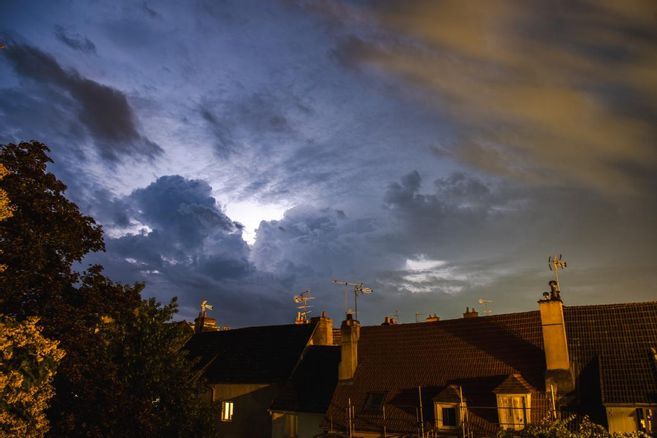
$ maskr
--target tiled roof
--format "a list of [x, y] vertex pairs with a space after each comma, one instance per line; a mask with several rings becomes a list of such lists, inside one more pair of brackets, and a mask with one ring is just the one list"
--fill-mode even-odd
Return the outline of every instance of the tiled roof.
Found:
[[597, 358], [602, 389], [601, 394], [603, 403], [636, 403], [657, 402], [657, 370], [651, 360], [650, 348], [657, 345], [657, 302], [565, 307], [566, 330], [572, 359], [578, 371], [583, 370]]
[[301, 361], [295, 369], [291, 377], [271, 406], [271, 410], [278, 411], [326, 413], [337, 382], [338, 374], [338, 366], [340, 359], [340, 346], [308, 346], [303, 355]]
[[203, 374], [209, 383], [285, 383], [298, 361], [313, 332], [316, 324], [293, 325], [263, 326], [212, 332], [199, 333], [192, 336], [185, 346], [191, 358], [197, 360], [197, 368], [203, 370]]
[[508, 376], [502, 383], [495, 388], [493, 392], [497, 394], [523, 394], [532, 393], [533, 389], [525, 380], [521, 375], [517, 374], [513, 374]]
[[[539, 420], [548, 408], [544, 384], [545, 364], [540, 316], [538, 311], [426, 323], [362, 327], [358, 348], [359, 365], [351, 385], [338, 384], [327, 415], [334, 424], [344, 424], [348, 403], [355, 405], [357, 430], [382, 430], [382, 415], [361, 412], [368, 392], [377, 391], [386, 392], [386, 423], [389, 430], [416, 431], [419, 401], [418, 386], [422, 388], [425, 421], [433, 422], [431, 399], [449, 384], [460, 385], [469, 407], [479, 406], [487, 409], [469, 409], [471, 427], [480, 427], [480, 433], [494, 431], [497, 418], [494, 390], [512, 375], [519, 375], [518, 383], [532, 390], [532, 419]], [[603, 402], [618, 403], [649, 401], [657, 394], [657, 376], [649, 357], [649, 346], [657, 344], [657, 302], [649, 303], [563, 307], [571, 357], [578, 374], [599, 362]]]

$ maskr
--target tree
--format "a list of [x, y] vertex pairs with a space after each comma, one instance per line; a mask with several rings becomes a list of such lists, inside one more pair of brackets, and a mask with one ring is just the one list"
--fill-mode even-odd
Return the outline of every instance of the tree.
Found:
[[37, 142], [4, 145], [0, 150], [0, 162], [10, 172], [1, 182], [14, 206], [13, 216], [0, 223], [0, 261], [9, 268], [0, 274], [0, 312], [21, 320], [38, 315], [44, 335], [57, 340], [66, 352], [54, 380], [56, 394], [48, 413], [53, 436], [210, 436], [212, 432], [212, 416], [207, 416], [210, 407], [193, 397], [202, 383], [191, 378], [191, 366], [177, 345], [181, 345], [183, 334], [171, 320], [176, 308], [175, 302], [163, 307], [153, 301], [143, 301], [140, 296], [144, 284], [122, 285], [105, 277], [101, 266], [95, 265], [80, 273], [73, 270], [73, 263], [82, 261], [87, 252], [104, 250], [102, 228], [91, 217], [83, 215], [75, 204], [64, 197], [66, 186], [47, 170], [50, 160], [48, 147]]
[[[13, 212], [13, 209], [9, 201], [6, 191], [0, 188], [0, 222], [12, 216]], [[9, 173], [7, 169], [0, 163], [0, 181]], [[6, 269], [6, 265], [0, 264], [0, 272], [2, 272]]]
[[511, 438], [515, 437], [526, 438], [620, 438], [624, 437], [647, 438], [649, 436], [642, 432], [626, 433], [610, 433], [602, 426], [593, 422], [587, 417], [582, 418], [579, 424], [574, 424], [576, 419], [575, 414], [564, 418], [554, 419], [547, 419], [535, 424], [529, 424], [525, 429], [520, 432], [512, 431], [500, 431], [497, 438]]
[[11, 317], [0, 315], [0, 436], [43, 437], [50, 427], [45, 413], [49, 401], [54, 394], [52, 382], [57, 366], [64, 355], [64, 351], [58, 348], [58, 342], [45, 338], [37, 325], [38, 319], [33, 317], [20, 322]]
[[39, 314], [49, 318], [60, 306], [52, 307], [53, 301], [57, 301], [63, 290], [77, 282], [78, 276], [71, 268], [74, 262], [79, 262], [87, 252], [103, 250], [102, 228], [90, 217], [82, 215], [76, 205], [65, 198], [64, 193], [66, 186], [47, 170], [46, 166], [53, 161], [48, 157], [49, 148], [42, 143], [32, 142], [6, 145], [0, 149], [0, 161], [9, 173], [2, 181], [2, 185], [14, 205], [13, 215], [0, 223], [0, 264], [8, 265], [8, 271], [0, 274], [0, 305], [3, 312], [21, 319], [29, 315]]

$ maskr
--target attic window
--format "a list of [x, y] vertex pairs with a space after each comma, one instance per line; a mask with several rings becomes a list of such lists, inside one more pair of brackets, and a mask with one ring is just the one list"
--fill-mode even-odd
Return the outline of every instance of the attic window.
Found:
[[223, 422], [231, 422], [233, 418], [234, 404], [232, 401], [222, 401], [221, 404], [221, 413], [220, 420]]
[[436, 425], [438, 429], [456, 429], [460, 424], [459, 408], [459, 404], [455, 403], [441, 403], [435, 402], [435, 413]]
[[382, 407], [385, 400], [386, 392], [368, 392], [367, 397], [363, 410], [367, 412], [378, 412], [382, 410]]
[[530, 394], [497, 394], [498, 417], [500, 428], [506, 430], [522, 430], [529, 423], [531, 404]]

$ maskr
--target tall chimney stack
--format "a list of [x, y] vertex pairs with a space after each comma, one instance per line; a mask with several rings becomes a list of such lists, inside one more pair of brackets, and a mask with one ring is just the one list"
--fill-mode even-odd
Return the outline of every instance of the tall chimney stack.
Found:
[[565, 325], [563, 309], [563, 303], [558, 290], [556, 281], [550, 281], [551, 293], [544, 293], [544, 298], [538, 301], [541, 319], [544, 348], [546, 364], [546, 388], [549, 392], [550, 386], [553, 386], [561, 396], [574, 390], [574, 379], [570, 362]]
[[312, 345], [323, 345], [328, 346], [333, 345], [333, 332], [332, 319], [327, 316], [325, 312], [322, 312], [320, 316], [311, 318], [311, 323], [315, 323], [315, 328], [312, 337]]
[[359, 321], [353, 319], [352, 313], [348, 313], [346, 318], [341, 325], [341, 358], [339, 366], [339, 382], [344, 383], [353, 379], [358, 363], [358, 342], [360, 334], [360, 325]]

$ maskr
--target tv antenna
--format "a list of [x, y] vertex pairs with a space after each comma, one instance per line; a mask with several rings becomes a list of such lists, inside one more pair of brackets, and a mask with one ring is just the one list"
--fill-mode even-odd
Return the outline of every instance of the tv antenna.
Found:
[[481, 298], [478, 301], [479, 304], [483, 306], [482, 314], [485, 315], [491, 315], [493, 310], [489, 308], [489, 304], [493, 302], [492, 300], [488, 300]]
[[296, 304], [300, 304], [296, 308], [300, 310], [297, 313], [297, 323], [304, 323], [308, 322], [308, 315], [312, 312], [309, 309], [313, 306], [310, 306], [307, 302], [315, 298], [311, 296], [311, 290], [306, 290], [299, 295], [295, 295], [293, 299]]
[[357, 301], [358, 295], [363, 295], [372, 293], [374, 290], [368, 287], [365, 287], [363, 282], [358, 283], [340, 280], [333, 279], [332, 282], [337, 285], [344, 286], [345, 296], [345, 313], [348, 313], [347, 308], [347, 297], [348, 287], [353, 286], [354, 300], [355, 319], [358, 320], [358, 314]]
[[203, 299], [200, 306], [200, 313], [203, 318], [207, 317], [207, 311], [209, 310], [213, 310], [213, 305], [209, 304], [207, 300]]
[[559, 256], [553, 255], [555, 256], [549, 256], [548, 263], [549, 269], [555, 273], [555, 277], [557, 288], [560, 292], [560, 287], [558, 271], [567, 268], [567, 262], [562, 259], [562, 254], [559, 254]]

